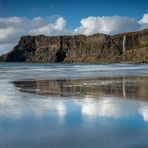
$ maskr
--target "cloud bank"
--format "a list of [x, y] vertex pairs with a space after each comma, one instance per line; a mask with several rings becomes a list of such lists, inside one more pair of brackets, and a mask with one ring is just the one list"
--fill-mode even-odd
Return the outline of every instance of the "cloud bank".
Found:
[[77, 33], [81, 33], [87, 35], [93, 34], [98, 32], [101, 33], [110, 34], [114, 34], [122, 32], [132, 31], [137, 30], [139, 29], [139, 25], [136, 21], [136, 20], [126, 17], [114, 16], [113, 16], [105, 16], [101, 17], [90, 17], [82, 19], [80, 23], [82, 25], [74, 30]]
[[55, 21], [50, 20], [50, 18], [36, 17], [35, 17], [32, 19], [30, 19], [22, 17], [12, 17], [8, 18], [0, 18], [0, 54], [3, 52], [5, 52], [15, 46], [19, 39], [21, 35], [36, 35], [40, 34], [47, 35], [55, 35], [64, 34], [65, 30], [66, 21], [63, 17], [59, 17], [55, 19]]
[[66, 20], [62, 17], [58, 17], [53, 20], [52, 17], [45, 18], [41, 17], [35, 17], [31, 19], [24, 17], [12, 17], [6, 18], [0, 17], [0, 54], [1, 54], [8, 51], [8, 50], [12, 49], [13, 46], [16, 45], [21, 35], [36, 35], [40, 34], [47, 35], [53, 35], [74, 34], [80, 34], [89, 35], [97, 33], [114, 34], [125, 32], [136, 31], [142, 29], [148, 28], [148, 14], [144, 14], [142, 18], [138, 21], [133, 18], [117, 16], [105, 16], [99, 17], [91, 16], [86, 18], [82, 18], [80, 21], [80, 26], [68, 31], [66, 28]]

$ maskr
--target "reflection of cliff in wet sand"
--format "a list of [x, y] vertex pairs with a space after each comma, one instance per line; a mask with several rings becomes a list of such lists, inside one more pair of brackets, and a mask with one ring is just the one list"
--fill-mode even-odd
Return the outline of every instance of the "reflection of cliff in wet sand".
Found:
[[148, 77], [139, 77], [123, 78], [119, 77], [121, 78], [101, 78], [81, 79], [71, 79], [51, 80], [39, 80], [21, 81], [17, 81], [13, 82], [16, 87], [22, 92], [32, 93], [41, 95], [60, 96], [80, 96], [78, 97], [89, 95], [95, 97], [107, 96], [111, 96], [127, 98], [131, 98], [135, 99], [138, 98], [143, 99], [147, 99], [148, 95]]

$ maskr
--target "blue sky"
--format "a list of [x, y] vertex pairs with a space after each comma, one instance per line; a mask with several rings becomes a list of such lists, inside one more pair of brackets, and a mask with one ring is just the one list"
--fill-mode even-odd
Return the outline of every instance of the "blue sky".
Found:
[[148, 0], [0, 0], [0, 16], [2, 17], [19, 16], [23, 16], [31, 18], [36, 16], [40, 16], [44, 17], [56, 15], [54, 16], [60, 16], [64, 17], [67, 21], [67, 27], [70, 29], [79, 25], [81, 19], [90, 16], [111, 16], [115, 15], [133, 17], [131, 18], [139, 19], [146, 13], [148, 12]]
[[22, 35], [36, 35], [40, 34], [49, 35], [79, 34], [89, 35], [97, 33], [112, 34], [117, 34], [122, 32], [126, 32], [137, 31], [143, 29], [148, 28], [148, 0], [24, 0], [0, 0], [0, 54], [12, 49], [17, 43], [19, 39]]

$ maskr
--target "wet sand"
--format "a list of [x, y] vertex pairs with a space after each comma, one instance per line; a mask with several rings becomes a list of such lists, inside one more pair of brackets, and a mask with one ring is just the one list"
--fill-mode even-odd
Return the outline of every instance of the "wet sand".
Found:
[[44, 147], [57, 148], [91, 148], [89, 147], [98, 148], [98, 147], [105, 148], [148, 148], [148, 142], [147, 137], [148, 133], [148, 65], [124, 65], [120, 64], [106, 65], [88, 65], [74, 64], [70, 65], [60, 64], [55, 65], [49, 64], [29, 64], [12, 64], [0, 64], [0, 148], [40, 148]]

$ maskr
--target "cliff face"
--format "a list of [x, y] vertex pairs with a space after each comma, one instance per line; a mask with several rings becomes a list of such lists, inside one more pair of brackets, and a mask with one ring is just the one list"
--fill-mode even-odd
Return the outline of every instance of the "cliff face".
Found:
[[[111, 36], [102, 34], [97, 34], [89, 36], [80, 35], [74, 36], [46, 36], [42, 35], [34, 36], [25, 36], [21, 38], [17, 46], [10, 52], [4, 55], [0, 56], [0, 61], [5, 62], [46, 62], [50, 63], [61, 62], [78, 62], [101, 63], [106, 63], [127, 62], [131, 62], [135, 63], [144, 62], [148, 62], [148, 29], [138, 32], [126, 33]], [[123, 51], [123, 46], [125, 46], [125, 51]]]

